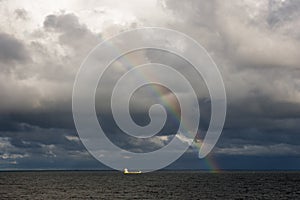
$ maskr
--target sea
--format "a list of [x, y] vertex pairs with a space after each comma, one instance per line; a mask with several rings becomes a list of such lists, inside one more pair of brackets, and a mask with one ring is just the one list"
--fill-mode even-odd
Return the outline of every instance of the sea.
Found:
[[182, 171], [161, 171], [149, 173], [132, 175], [124, 175], [122, 172], [110, 171], [27, 171], [25, 172], [0, 172], [0, 199], [53, 199], [57, 200], [64, 199], [134, 199], [170, 199], [174, 200], [207, 199], [271, 199], [273, 200], [282, 199], [300, 199], [300, 172], [240, 172], [236, 171], [224, 172]]

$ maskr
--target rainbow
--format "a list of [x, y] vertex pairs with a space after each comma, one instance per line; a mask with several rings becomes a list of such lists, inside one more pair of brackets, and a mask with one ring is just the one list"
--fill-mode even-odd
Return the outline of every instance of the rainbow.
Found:
[[[210, 154], [205, 157], [205, 158], [200, 160], [200, 164], [202, 165], [202, 164], [206, 165], [203, 167], [213, 173], [218, 173], [222, 171], [220, 167], [218, 165], [213, 156], [213, 155]], [[198, 139], [197, 139], [193, 142], [192, 147], [198, 150], [198, 153], [201, 147], [203, 142], [202, 141], [204, 140]], [[198, 134], [199, 133], [197, 133], [196, 138]]]
[[[151, 91], [153, 95], [153, 96], [157, 97], [161, 104], [165, 106], [165, 107], [171, 115], [170, 115], [172, 120], [175, 123], [179, 124], [181, 120], [181, 112], [176, 96], [172, 93], [174, 95], [164, 95], [166, 94], [166, 90], [164, 87], [156, 85], [152, 85], [151, 87]], [[221, 171], [214, 159], [210, 154], [203, 159], [199, 160], [199, 167], [202, 169], [208, 170], [213, 173], [217, 173]], [[137, 62], [132, 58], [131, 60], [126, 54], [118, 58], [118, 59], [122, 65], [123, 69], [127, 71], [131, 69], [135, 66], [137, 66]], [[202, 145], [202, 140], [198, 139], [194, 140], [196, 141], [193, 141], [192, 147], [196, 149], [197, 149], [197, 153], [199, 152]], [[110, 42], [106, 42], [106, 43], [117, 55], [121, 55], [118, 46]], [[136, 77], [142, 80], [152, 80], [145, 74], [139, 73]], [[194, 136], [184, 127], [179, 131], [187, 133], [192, 136]], [[198, 134], [199, 133], [197, 133], [196, 138]]]

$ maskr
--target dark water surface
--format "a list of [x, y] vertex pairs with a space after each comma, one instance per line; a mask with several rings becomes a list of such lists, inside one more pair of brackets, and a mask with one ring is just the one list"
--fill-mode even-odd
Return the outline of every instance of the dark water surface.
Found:
[[0, 199], [181, 199], [279, 199], [300, 199], [300, 172], [233, 172], [211, 173], [191, 171], [176, 171], [158, 172], [136, 175], [124, 175], [120, 172], [101, 172], [97, 171], [73, 172], [62, 171], [60, 172], [0, 172]]

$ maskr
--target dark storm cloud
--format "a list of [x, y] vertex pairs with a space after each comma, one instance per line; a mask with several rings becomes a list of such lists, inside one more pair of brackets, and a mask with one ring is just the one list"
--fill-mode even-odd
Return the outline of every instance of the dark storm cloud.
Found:
[[[13, 166], [17, 164], [25, 168], [30, 168], [39, 166], [43, 167], [42, 166], [44, 162], [49, 164], [55, 162], [59, 160], [70, 160], [70, 162], [75, 162], [79, 160], [89, 160], [93, 162], [93, 160], [87, 153], [76, 134], [74, 130], [60, 129], [50, 128], [46, 129], [24, 123], [16, 124], [12, 130], [0, 131], [0, 145], [2, 148], [0, 155], [0, 161], [2, 160], [6, 162], [9, 166]], [[26, 163], [30, 161], [32, 163], [28, 165], [24, 165], [21, 163]], [[65, 162], [61, 162], [63, 168]]]
[[[250, 152], [257, 155], [270, 154], [290, 154], [298, 151], [299, 125], [300, 109], [299, 96], [293, 94], [299, 94], [299, 87], [296, 82], [300, 74], [298, 73], [300, 65], [299, 59], [299, 39], [298, 35], [299, 14], [298, 10], [300, 5], [298, 1], [275, 1], [271, 0], [268, 2], [264, 1], [259, 5], [250, 2], [246, 3], [232, 2], [228, 4], [221, 1], [198, 1], [180, 2], [164, 1], [168, 10], [183, 20], [174, 22], [171, 27], [184, 31], [188, 29], [188, 34], [198, 39], [201, 44], [205, 46], [217, 63], [223, 76], [228, 98], [227, 116], [224, 131], [218, 143], [218, 147], [226, 149], [221, 153], [236, 154], [246, 154]], [[181, 63], [181, 68], [189, 68], [186, 64]], [[210, 115], [205, 115], [204, 120], [208, 119]], [[199, 12], [204, 9], [211, 12]], [[271, 26], [265, 26], [267, 21]]]
[[[0, 129], [5, 129], [13, 124], [24, 123], [44, 128], [74, 128], [71, 109], [71, 103], [72, 87], [76, 72], [88, 51], [98, 43], [100, 39], [84, 25], [79, 23], [77, 16], [73, 14], [62, 14], [58, 15], [50, 15], [45, 17], [44, 26], [37, 31], [36, 41], [25, 44], [6, 34], [1, 34], [0, 48], [0, 58], [5, 58], [0, 61], [5, 62], [4, 68], [13, 68], [9, 77], [6, 73], [2, 73], [0, 90], [3, 96], [0, 111], [2, 114], [0, 121], [3, 125]], [[47, 37], [47, 34], [55, 35], [59, 36], [57, 43], [51, 40], [49, 47], [46, 43], [50, 41], [39, 40], [42, 37]], [[68, 46], [60, 49], [66, 50], [66, 55], [62, 55], [55, 50], [55, 45]], [[24, 63], [28, 58], [28, 51], [35, 55], [32, 63]], [[11, 60], [18, 62], [16, 67], [12, 64], [6, 62], [11, 62]], [[28, 84], [27, 79], [37, 82], [39, 84], [31, 83]]]
[[[278, 161], [284, 157], [286, 162], [296, 161], [297, 166], [300, 166], [299, 159], [294, 159], [299, 153], [300, 108], [299, 93], [300, 60], [299, 1], [293, 0], [279, 1], [275, 0], [255, 2], [249, 1], [231, 1], [230, 3], [222, 1], [176, 1], [166, 0], [161, 2], [168, 17], [166, 26], [183, 32], [193, 37], [205, 47], [216, 62], [223, 76], [228, 98], [227, 118], [223, 132], [215, 150], [218, 161], [222, 163], [224, 168], [246, 168], [252, 165], [248, 158], [254, 162], [261, 162], [261, 168], [268, 168], [268, 161], [261, 156], [270, 156], [270, 163], [287, 169], [289, 164], [283, 164]], [[8, 32], [0, 33], [0, 61], [1, 71], [5, 71], [0, 77], [1, 108], [0, 113], [0, 164], [5, 161], [9, 167], [16, 165], [27, 168], [39, 167], [44, 168], [55, 167], [59, 164], [64, 167], [74, 167], [97, 166], [96, 162], [88, 154], [78, 139], [72, 118], [71, 103], [72, 86], [77, 70], [87, 53], [102, 40], [102, 33], [96, 33], [83, 23], [78, 13], [56, 12], [45, 17], [41, 26], [35, 29], [22, 40]], [[189, 64], [173, 55], [160, 52], [148, 51], [143, 53], [147, 61], [163, 63], [174, 67], [188, 78], [198, 95], [201, 109], [200, 133], [204, 137], [210, 118], [210, 104], [208, 92], [202, 79], [191, 68]], [[146, 152], [155, 150], [166, 144], [176, 131], [176, 124], [170, 119], [159, 136], [163, 138], [152, 138], [148, 140], [137, 140], [123, 134], [115, 124], [110, 113], [106, 111], [100, 118], [100, 122], [110, 139], [119, 146], [137, 152]], [[112, 82], [121, 75], [117, 64], [106, 76], [103, 82], [105, 89], [96, 96], [96, 107], [99, 114], [110, 105], [107, 90], [113, 88]], [[148, 107], [153, 103], [157, 103], [146, 98], [143, 102], [137, 93], [137, 101], [133, 101], [132, 117], [140, 125], [149, 124]], [[194, 153], [188, 153], [173, 166], [184, 168], [194, 167], [197, 156], [194, 149]], [[14, 9], [13, 17], [16, 21], [31, 20], [30, 10]], [[137, 21], [146, 26], [151, 24], [141, 18]], [[128, 28], [120, 25], [119, 30]], [[5, 73], [12, 67], [11, 73]], [[143, 110], [137, 107], [143, 104]], [[34, 62], [28, 64], [31, 58]]]

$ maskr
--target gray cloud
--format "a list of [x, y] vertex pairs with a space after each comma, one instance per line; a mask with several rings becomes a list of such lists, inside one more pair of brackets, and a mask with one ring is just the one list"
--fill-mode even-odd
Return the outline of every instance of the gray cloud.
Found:
[[22, 63], [28, 61], [28, 60], [30, 57], [30, 56], [23, 43], [23, 42], [10, 35], [6, 33], [0, 33], [0, 62], [4, 63], [2, 64], [3, 66], [7, 65], [11, 65], [14, 62], [18, 62]]
[[[282, 2], [269, 0], [258, 3], [233, 1], [229, 4], [222, 1], [200, 1], [180, 2], [164, 1], [167, 9], [183, 21], [175, 21], [170, 27], [187, 33], [197, 39], [209, 51], [221, 70], [227, 90], [228, 108], [225, 130], [218, 145], [227, 149], [222, 153], [235, 154], [240, 149], [242, 154], [247, 154], [247, 145], [252, 145], [260, 151], [252, 151], [249, 146], [249, 152], [258, 155], [268, 154], [268, 143], [279, 152], [282, 146], [287, 146], [292, 150], [295, 146], [288, 144], [295, 144], [295, 140], [299, 137], [297, 133], [298, 128], [297, 124], [299, 117], [299, 87], [296, 82], [299, 76], [299, 43], [298, 30], [299, 17], [298, 13], [299, 1], [288, 1]], [[211, 13], [200, 12], [202, 8]], [[282, 150], [284, 155], [290, 152]], [[188, 67], [182, 64], [182, 68]]]
[[28, 14], [26, 10], [24, 9], [17, 9], [16, 8], [15, 13], [17, 19], [26, 20], [28, 19]]
[[[17, 22], [24, 21], [29, 28], [20, 35], [16, 34], [14, 29], [7, 28], [14, 24], [4, 26], [0, 38], [0, 90], [1, 94], [0, 115], [0, 149], [5, 150], [0, 156], [0, 164], [5, 161], [7, 166], [17, 161], [28, 167], [33, 160], [42, 160], [45, 165], [49, 165], [47, 158], [60, 163], [65, 159], [74, 164], [81, 161], [94, 162], [84, 150], [82, 145], [77, 141], [71, 111], [71, 101], [72, 87], [76, 72], [87, 53], [107, 35], [132, 27], [132, 21], [139, 26], [161, 25], [181, 31], [193, 37], [205, 47], [218, 65], [223, 76], [227, 92], [228, 102], [227, 118], [224, 131], [215, 152], [216, 155], [261, 156], [267, 155], [274, 156], [297, 155], [299, 142], [300, 94], [299, 88], [300, 62], [299, 2], [295, 0], [287, 0], [283, 2], [275, 0], [254, 2], [250, 1], [235, 1], [227, 2], [214, 0], [210, 1], [175, 1], [165, 0], [159, 2], [160, 10], [152, 20], [149, 13], [144, 15], [135, 6], [132, 12], [137, 17], [128, 24], [109, 21], [99, 33], [83, 22], [86, 15], [76, 11], [58, 11], [44, 14], [37, 27], [30, 24], [36, 14], [31, 10], [20, 8], [13, 9], [12, 18]], [[167, 143], [164, 139], [137, 140], [124, 136], [112, 121], [111, 113], [106, 112], [110, 102], [108, 98], [114, 83], [125, 72], [120, 66], [123, 60], [119, 60], [105, 73], [105, 77], [98, 89], [96, 99], [98, 113], [105, 111], [101, 120], [111, 139], [118, 145], [137, 152], [154, 150]], [[201, 108], [201, 136], [203, 136], [208, 125], [210, 117], [210, 105], [208, 92], [203, 80], [196, 75], [189, 64], [173, 55], [148, 50], [126, 55], [138, 64], [148, 61], [167, 64], [177, 69], [189, 79], [197, 92]], [[132, 100], [132, 116], [140, 125], [149, 123], [148, 110], [150, 105], [158, 102], [146, 95], [149, 88], [137, 92]], [[171, 123], [160, 134], [160, 136], [171, 137], [176, 131], [176, 125]], [[102, 8], [102, 15], [114, 13], [108, 8]], [[138, 38], [134, 38], [125, 42], [133, 42]], [[114, 26], [114, 31], [109, 29]]]
[[91, 32], [85, 25], [79, 23], [78, 17], [76, 15], [72, 14], [62, 14], [60, 15], [48, 15], [45, 20], [44, 22], [44, 26], [46, 30], [58, 32], [62, 34], [59, 36], [59, 40], [60, 44], [64, 44], [69, 46], [75, 49], [77, 54], [82, 53], [82, 56], [86, 56], [87, 53], [97, 44], [98, 44], [101, 39], [101, 36]]

